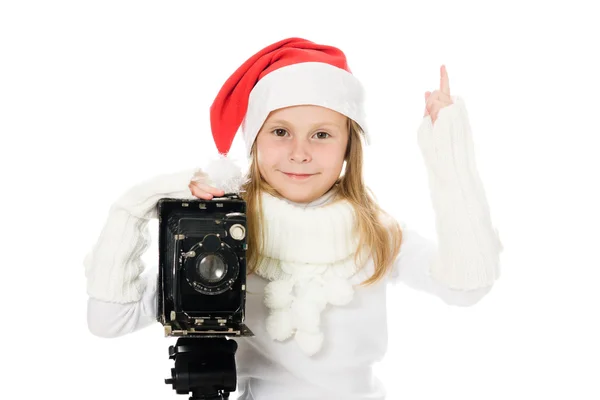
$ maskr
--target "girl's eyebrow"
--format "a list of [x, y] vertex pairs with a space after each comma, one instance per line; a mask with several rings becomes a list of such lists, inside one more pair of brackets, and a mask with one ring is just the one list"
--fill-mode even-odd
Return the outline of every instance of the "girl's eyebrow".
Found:
[[[312, 129], [313, 129], [320, 126], [327, 126], [335, 128], [339, 128], [341, 127], [337, 124], [329, 122], [319, 122], [314, 124], [311, 128]], [[271, 120], [273, 121], [269, 121], [269, 125], [289, 125], [291, 124], [287, 121], [283, 120]]]

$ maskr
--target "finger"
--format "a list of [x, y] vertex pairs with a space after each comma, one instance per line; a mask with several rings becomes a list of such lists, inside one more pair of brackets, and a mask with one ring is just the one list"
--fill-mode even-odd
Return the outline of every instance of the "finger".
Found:
[[436, 104], [440, 108], [447, 106], [451, 104], [451, 102], [440, 98], [431, 96], [428, 101], [427, 103], [427, 107], [429, 108], [431, 113], [431, 108], [435, 106]]
[[200, 189], [197, 185], [192, 182], [188, 185], [188, 189], [189, 188], [191, 193], [196, 197], [206, 199], [211, 195]]
[[208, 183], [193, 181], [191, 181], [190, 184], [195, 186], [199, 188], [201, 190], [215, 194], [222, 193], [223, 191], [214, 187], [209, 185]]
[[193, 185], [189, 185], [191, 193], [196, 197], [206, 200], [209, 200], [213, 198], [213, 195], [210, 194], [197, 188], [197, 187]]
[[216, 188], [204, 183], [196, 183], [200, 189], [215, 196], [220, 196], [224, 194], [224, 191], [220, 189]]
[[438, 91], [435, 91], [429, 95], [427, 100], [426, 102], [426, 106], [429, 110], [434, 102], [434, 101], [438, 100]]
[[436, 91], [436, 100], [439, 100], [448, 104], [452, 103], [451, 96], [445, 93], [440, 91]]
[[201, 183], [191, 182], [189, 186], [193, 194], [198, 197], [205, 199], [212, 199], [213, 196], [222, 196], [224, 193], [224, 191], [210, 186], [206, 184]]
[[448, 95], [450, 95], [449, 79], [445, 65], [442, 65], [440, 71], [440, 91]]
[[436, 100], [433, 101], [429, 107], [429, 114], [436, 117], [441, 109], [444, 105], [444, 103], [436, 99]]

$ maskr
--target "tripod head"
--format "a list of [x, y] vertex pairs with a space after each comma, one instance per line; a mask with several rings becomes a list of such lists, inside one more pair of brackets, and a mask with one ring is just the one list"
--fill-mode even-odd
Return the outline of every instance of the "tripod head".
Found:
[[235, 355], [238, 345], [234, 340], [223, 337], [213, 338], [200, 338], [196, 337], [188, 338], [183, 337], [178, 339], [175, 345], [169, 347], [169, 358], [175, 360], [175, 367], [171, 369], [171, 378], [165, 379], [165, 384], [170, 384], [177, 394], [191, 394], [189, 400], [221, 400], [229, 398], [230, 392], [235, 392], [237, 385]]

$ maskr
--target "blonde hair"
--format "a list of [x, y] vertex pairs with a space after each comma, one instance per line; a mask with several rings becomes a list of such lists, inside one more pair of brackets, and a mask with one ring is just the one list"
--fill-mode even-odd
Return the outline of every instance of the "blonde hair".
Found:
[[[357, 249], [370, 249], [370, 254], [374, 263], [374, 274], [361, 285], [370, 285], [382, 279], [391, 268], [395, 258], [399, 252], [402, 239], [402, 231], [397, 221], [389, 216], [377, 203], [372, 192], [365, 184], [363, 178], [363, 152], [361, 140], [362, 128], [353, 120], [348, 118], [347, 128], [349, 133], [349, 139], [345, 157], [346, 164], [344, 173], [334, 184], [337, 188], [334, 200], [345, 199], [351, 204], [355, 211], [359, 241]], [[274, 188], [261, 178], [256, 155], [256, 140], [251, 150], [251, 164], [241, 188], [241, 195], [247, 205], [247, 268], [248, 274], [255, 272], [261, 261], [261, 255], [263, 251], [263, 239], [261, 227], [263, 219], [261, 198], [260, 193], [264, 191], [276, 197], [281, 197]], [[363, 266], [364, 260], [360, 259], [363, 251], [356, 251], [354, 259], [357, 265]]]

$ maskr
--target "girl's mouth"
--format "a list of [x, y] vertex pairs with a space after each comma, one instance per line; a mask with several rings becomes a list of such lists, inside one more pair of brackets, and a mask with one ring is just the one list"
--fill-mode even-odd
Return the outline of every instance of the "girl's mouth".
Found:
[[314, 175], [312, 174], [299, 174], [285, 173], [285, 172], [283, 173], [292, 179], [301, 180], [309, 179], [308, 178]]

